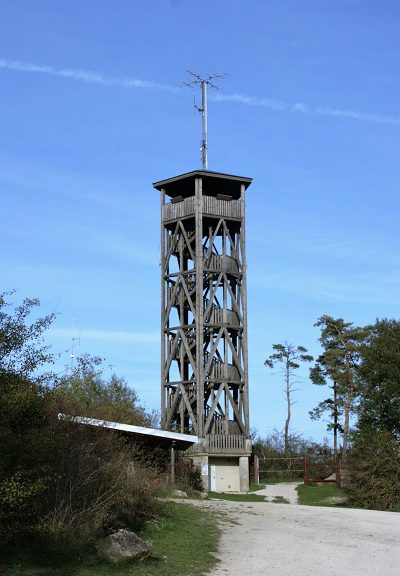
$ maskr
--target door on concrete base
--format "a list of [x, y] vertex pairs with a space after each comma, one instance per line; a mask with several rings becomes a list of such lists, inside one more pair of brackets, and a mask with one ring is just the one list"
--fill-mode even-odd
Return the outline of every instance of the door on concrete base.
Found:
[[218, 492], [240, 492], [239, 458], [225, 457], [209, 457], [210, 483], [210, 490]]

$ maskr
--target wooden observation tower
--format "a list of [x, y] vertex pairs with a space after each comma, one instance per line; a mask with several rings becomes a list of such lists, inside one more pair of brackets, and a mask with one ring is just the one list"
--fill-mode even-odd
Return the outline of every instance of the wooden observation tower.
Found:
[[246, 282], [245, 194], [252, 179], [204, 170], [197, 170], [152, 184], [161, 194], [161, 405], [162, 427], [167, 430], [198, 435], [200, 440], [191, 456], [200, 467], [205, 488], [213, 490], [248, 490], [249, 462], [251, 447], [249, 423]]

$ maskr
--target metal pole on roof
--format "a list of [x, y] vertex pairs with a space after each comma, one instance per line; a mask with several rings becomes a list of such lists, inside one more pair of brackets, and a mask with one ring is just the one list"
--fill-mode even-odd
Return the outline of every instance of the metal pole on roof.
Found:
[[202, 78], [200, 74], [187, 70], [190, 77], [189, 81], [184, 82], [179, 86], [184, 87], [188, 87], [192, 88], [196, 85], [201, 85], [202, 97], [202, 103], [201, 107], [197, 106], [194, 102], [194, 106], [197, 111], [201, 113], [202, 117], [202, 129], [201, 152], [201, 161], [203, 170], [208, 170], [208, 121], [207, 98], [208, 87], [218, 89], [218, 86], [211, 80], [218, 79], [222, 79], [227, 75], [223, 73], [212, 74], [205, 78]]
[[201, 83], [202, 87], [202, 111], [201, 109], [202, 117], [202, 143], [201, 148], [202, 166], [205, 171], [208, 167], [208, 161], [207, 144], [208, 146], [207, 137], [207, 82], [203, 79]]

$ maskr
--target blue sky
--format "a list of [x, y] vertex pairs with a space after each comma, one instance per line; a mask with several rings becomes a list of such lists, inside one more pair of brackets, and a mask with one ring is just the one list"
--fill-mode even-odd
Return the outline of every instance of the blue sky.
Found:
[[[57, 309], [58, 317], [47, 338], [62, 355], [61, 366], [68, 363], [72, 337], [82, 333], [78, 351], [102, 355], [136, 390], [148, 409], [159, 408], [159, 196], [150, 183], [200, 167], [200, 118], [193, 115], [193, 93], [176, 87], [188, 70], [229, 73], [209, 100], [209, 169], [254, 178], [247, 197], [247, 224], [251, 424], [262, 436], [284, 424], [285, 408], [280, 382], [262, 365], [274, 342], [286, 341], [306, 346], [314, 355], [318, 355], [318, 331], [312, 324], [325, 313], [364, 325], [380, 317], [399, 317], [400, 271], [399, 267], [400, 101], [400, 6], [396, 1], [358, 0], [194, 1], [184, 0], [45, 1], [2, 0], [0, 11], [0, 186], [2, 214], [1, 290], [16, 288], [18, 297], [40, 297], [43, 314]], [[325, 434], [323, 422], [311, 423], [307, 413], [325, 394], [307, 381], [307, 368], [296, 397], [292, 430], [320, 440]]]

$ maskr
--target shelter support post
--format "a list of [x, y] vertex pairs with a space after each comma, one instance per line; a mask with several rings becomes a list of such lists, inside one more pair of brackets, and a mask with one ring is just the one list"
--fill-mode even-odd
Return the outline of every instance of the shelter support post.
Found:
[[172, 441], [171, 448], [171, 465], [170, 467], [171, 471], [170, 475], [171, 483], [173, 486], [175, 483], [175, 448], [176, 442], [174, 441]]

